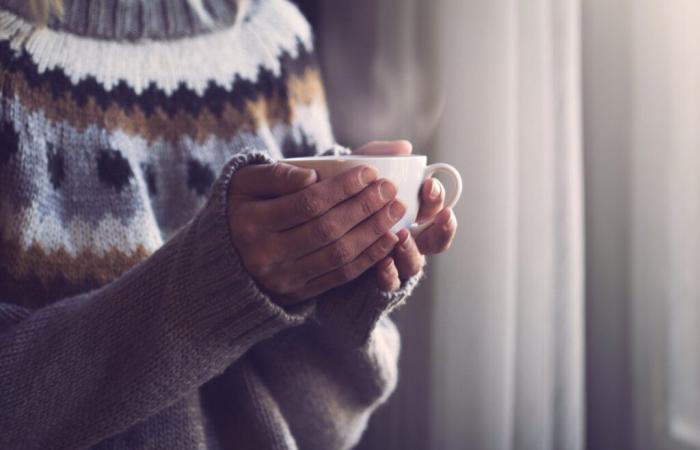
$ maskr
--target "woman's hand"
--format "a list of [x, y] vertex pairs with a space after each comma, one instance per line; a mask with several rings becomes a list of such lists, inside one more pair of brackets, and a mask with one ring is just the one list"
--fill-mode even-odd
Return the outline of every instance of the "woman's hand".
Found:
[[284, 163], [247, 166], [234, 175], [229, 187], [228, 213], [230, 234], [244, 265], [264, 290], [274, 295], [275, 300], [286, 305], [304, 300], [351, 281], [387, 257], [400, 239], [388, 230], [405, 214], [405, 206], [396, 199], [396, 187], [387, 180], [378, 180], [376, 168], [364, 166], [352, 168], [334, 177], [317, 182], [315, 171], [295, 167]]
[[[419, 273], [425, 263], [424, 255], [436, 254], [446, 251], [450, 246], [454, 238], [457, 228], [457, 221], [452, 209], [444, 209], [445, 189], [437, 179], [432, 178], [425, 181], [421, 188], [421, 204], [417, 221], [421, 223], [435, 218], [434, 222], [415, 238], [405, 229], [399, 231], [397, 235], [399, 242], [391, 255], [381, 260], [376, 266], [377, 280], [381, 289], [387, 291], [396, 291], [400, 286], [401, 282]], [[385, 142], [373, 142], [355, 150], [353, 154], [374, 155], [410, 155], [412, 151], [412, 144], [407, 141], [387, 141]]]

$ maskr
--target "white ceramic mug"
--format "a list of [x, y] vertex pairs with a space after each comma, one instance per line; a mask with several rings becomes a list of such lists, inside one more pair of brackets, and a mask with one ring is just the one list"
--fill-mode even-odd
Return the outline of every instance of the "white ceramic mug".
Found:
[[449, 174], [453, 182], [451, 193], [446, 198], [445, 207], [453, 208], [461, 196], [462, 188], [462, 180], [458, 171], [452, 165], [441, 163], [427, 165], [427, 157], [422, 155], [398, 156], [375, 156], [359, 155], [337, 156], [327, 156], [291, 158], [282, 160], [282, 162], [300, 167], [316, 170], [320, 180], [331, 177], [350, 168], [361, 165], [373, 166], [377, 169], [380, 177], [391, 181], [397, 186], [397, 197], [407, 207], [404, 217], [391, 228], [395, 232], [403, 228], [409, 228], [413, 234], [417, 234], [429, 226], [433, 220], [419, 224], [415, 224], [420, 205], [420, 189], [424, 181], [437, 173]]

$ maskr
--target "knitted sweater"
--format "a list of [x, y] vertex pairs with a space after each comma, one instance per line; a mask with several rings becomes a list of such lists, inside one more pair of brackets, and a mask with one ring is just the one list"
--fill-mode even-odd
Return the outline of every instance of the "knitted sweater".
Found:
[[64, 0], [65, 17], [37, 30], [28, 19], [25, 0], [0, 0], [0, 449], [345, 449], [357, 443], [372, 411], [389, 395], [397, 380], [398, 333], [386, 314], [407, 296], [418, 278], [412, 278], [394, 294], [380, 292], [370, 274], [294, 308], [283, 309], [264, 293], [245, 270], [230, 239], [225, 213], [227, 184], [238, 168], [287, 156], [316, 154], [333, 144], [308, 25], [294, 6], [283, 0], [251, 0], [238, 7], [229, 0]]

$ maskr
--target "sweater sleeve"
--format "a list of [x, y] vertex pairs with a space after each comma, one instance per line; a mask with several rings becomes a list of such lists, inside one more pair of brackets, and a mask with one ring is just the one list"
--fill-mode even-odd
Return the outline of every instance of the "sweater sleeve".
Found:
[[126, 429], [135, 423], [158, 412], [222, 372], [255, 344], [282, 330], [302, 323], [312, 310], [307, 306], [294, 310], [283, 310], [261, 292], [244, 269], [230, 242], [225, 212], [226, 186], [233, 173], [242, 165], [266, 161], [259, 153], [235, 156], [221, 175], [206, 206], [192, 221], [149, 258], [113, 282], [96, 291], [61, 300], [49, 306], [32, 311], [5, 303], [0, 304], [0, 448], [83, 448]]
[[[420, 278], [415, 277], [404, 284], [401, 290], [392, 294], [378, 292], [372, 274], [367, 274], [354, 282], [329, 292], [318, 298], [315, 318], [299, 327], [287, 330], [253, 348], [246, 358], [253, 363], [239, 370], [248, 370], [247, 378], [259, 380], [265, 386], [261, 390], [269, 393], [284, 420], [297, 447], [310, 450], [349, 449], [358, 443], [371, 415], [391, 394], [397, 383], [400, 336], [388, 313], [402, 303]], [[223, 375], [234, 380], [239, 374], [234, 370]]]

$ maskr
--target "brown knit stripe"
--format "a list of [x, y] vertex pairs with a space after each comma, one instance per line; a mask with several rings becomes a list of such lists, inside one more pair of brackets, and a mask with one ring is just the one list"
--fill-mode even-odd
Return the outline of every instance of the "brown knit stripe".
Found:
[[61, 278], [69, 284], [77, 284], [84, 283], [87, 278], [100, 285], [110, 282], [132, 267], [150, 256], [151, 252], [140, 244], [133, 252], [128, 254], [117, 248], [113, 248], [103, 254], [98, 255], [93, 253], [90, 249], [81, 250], [77, 255], [73, 255], [63, 248], [57, 250], [47, 251], [35, 242], [27, 248], [23, 248], [19, 243], [7, 241], [2, 244], [3, 255], [0, 261], [0, 266], [12, 277], [18, 280], [31, 277], [45, 284], [53, 281], [57, 278]]
[[111, 132], [120, 130], [128, 135], [141, 136], [150, 143], [161, 138], [170, 142], [180, 139], [185, 135], [189, 136], [196, 142], [201, 143], [213, 136], [222, 139], [229, 140], [241, 132], [253, 132], [262, 126], [273, 126], [279, 123], [292, 123], [294, 116], [294, 108], [300, 105], [308, 105], [315, 101], [325, 101], [320, 75], [316, 68], [308, 68], [299, 76], [291, 76], [286, 80], [288, 99], [277, 95], [267, 98], [262, 95], [255, 101], [247, 101], [242, 111], [230, 104], [225, 105], [220, 115], [204, 107], [197, 116], [181, 109], [174, 115], [169, 115], [158, 106], [150, 115], [145, 113], [136, 105], [128, 111], [113, 103], [105, 110], [92, 98], [88, 98], [87, 102], [81, 107], [68, 92], [55, 99], [48, 85], [43, 85], [38, 88], [32, 88], [21, 73], [17, 72], [4, 74], [3, 84], [12, 86], [11, 90], [25, 108], [30, 112], [40, 111], [53, 123], [66, 122], [80, 132], [92, 124]]
[[325, 102], [325, 94], [321, 77], [317, 69], [308, 68], [302, 76], [297, 77], [293, 76], [288, 79], [287, 86], [289, 95], [290, 107], [292, 114], [291, 120], [293, 120], [293, 114], [299, 104], [306, 106], [318, 101]]

